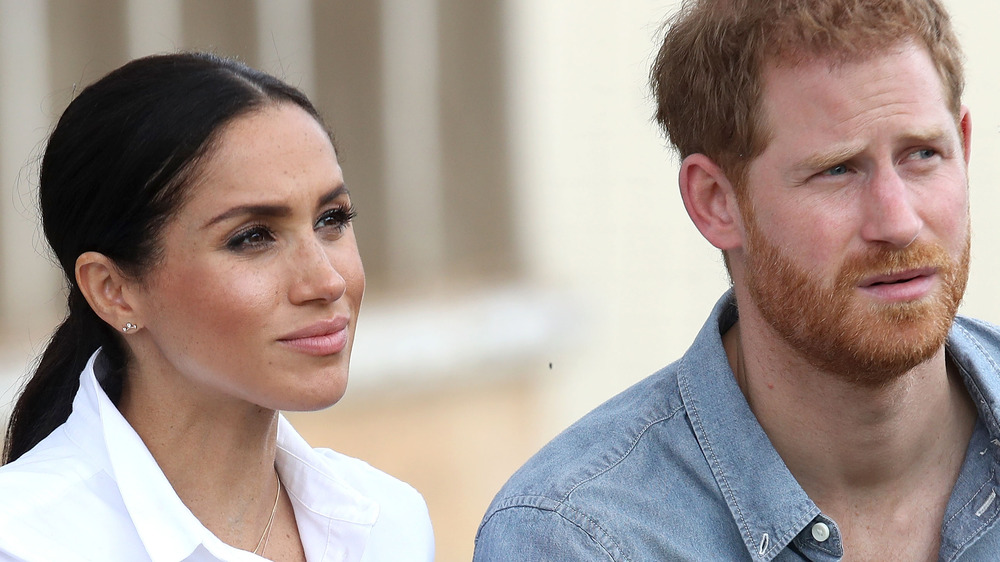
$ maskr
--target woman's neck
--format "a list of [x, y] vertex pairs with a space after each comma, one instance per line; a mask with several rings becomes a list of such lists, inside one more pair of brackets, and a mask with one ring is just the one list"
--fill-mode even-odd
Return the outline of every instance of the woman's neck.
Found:
[[119, 406], [120, 411], [141, 438], [180, 499], [205, 527], [226, 543], [245, 550], [252, 550], [258, 541], [274, 506], [276, 492], [275, 469], [277, 412], [232, 399], [218, 398], [190, 386], [172, 384], [163, 373], [144, 373], [126, 378]]

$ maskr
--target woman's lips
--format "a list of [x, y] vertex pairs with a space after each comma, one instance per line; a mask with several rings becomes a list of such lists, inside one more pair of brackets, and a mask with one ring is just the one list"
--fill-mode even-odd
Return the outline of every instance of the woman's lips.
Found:
[[348, 328], [349, 320], [345, 317], [338, 317], [331, 320], [326, 320], [312, 324], [304, 328], [281, 337], [277, 340], [282, 344], [304, 353], [316, 356], [326, 356], [339, 353], [344, 350], [348, 342]]

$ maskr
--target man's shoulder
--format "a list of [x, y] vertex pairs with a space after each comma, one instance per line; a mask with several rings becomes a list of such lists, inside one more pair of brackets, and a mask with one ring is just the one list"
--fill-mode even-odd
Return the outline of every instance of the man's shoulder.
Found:
[[551, 440], [516, 472], [498, 494], [498, 498], [505, 496], [536, 495], [562, 499], [585, 483], [591, 483], [612, 468], [623, 462], [642, 462], [644, 451], [636, 448], [643, 440], [661, 431], [660, 425], [677, 417], [684, 418], [683, 405], [678, 392], [674, 364], [640, 381], [594, 409]]
[[985, 377], [986, 373], [1000, 373], [1000, 326], [983, 320], [961, 316], [957, 316], [949, 333], [947, 347], [950, 355], [964, 370], [976, 379], [985, 382], [991, 382], [993, 377]]
[[742, 439], [743, 425], [732, 423], [733, 406], [743, 400], [734, 381], [720, 385], [716, 383], [732, 375], [719, 335], [735, 321], [735, 306], [730, 292], [721, 298], [693, 343], [680, 359], [602, 404], [552, 440], [511, 477], [491, 503], [477, 532], [475, 561], [488, 562], [515, 559], [634, 560], [733, 558], [745, 557], [746, 545], [727, 501], [737, 499], [728, 483], [724, 494], [721, 480], [734, 467], [711, 454], [711, 435], [723, 441]]
[[[477, 560], [502, 559], [514, 543], [540, 557], [573, 552], [579, 559], [612, 560], [627, 558], [626, 552], [687, 552], [687, 546], [671, 545], [673, 539], [697, 541], [697, 530], [673, 538], [655, 530], [665, 525], [687, 527], [692, 522], [690, 507], [696, 502], [702, 528], [724, 528], [730, 515], [692, 428], [682, 400], [677, 377], [678, 370], [683, 367], [683, 359], [637, 383], [593, 410], [552, 440], [515, 473], [492, 502], [477, 533]], [[637, 546], [656, 537], [657, 545]]]
[[978, 343], [982, 344], [991, 345], [995, 351], [1000, 351], [1000, 325], [995, 324], [984, 320], [966, 316], [956, 316], [950, 336], [954, 339], [958, 333], [963, 335], [967, 338], [975, 339]]

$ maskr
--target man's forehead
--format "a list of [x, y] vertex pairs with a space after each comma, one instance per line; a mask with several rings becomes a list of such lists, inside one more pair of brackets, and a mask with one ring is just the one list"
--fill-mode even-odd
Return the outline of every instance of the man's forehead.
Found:
[[[757, 120], [766, 136], [775, 119], [791, 119], [794, 110], [828, 111], [836, 106], [864, 100], [875, 106], [881, 101], [887, 104], [896, 104], [902, 101], [919, 102], [927, 108], [938, 106], [950, 112], [950, 106], [944, 81], [934, 63], [927, 48], [913, 41], [904, 41], [863, 57], [848, 58], [820, 56], [769, 61], [761, 70], [761, 99]], [[920, 76], [915, 85], [921, 86], [917, 90], [901, 92], [897, 87], [897, 78]], [[930, 136], [929, 130], [940, 126], [930, 122], [917, 125], [921, 135]], [[857, 76], [867, 76], [867, 80], [857, 83]], [[823, 108], [821, 101], [830, 104]]]
[[867, 49], [861, 50], [854, 48], [827, 48], [817, 49], [807, 45], [776, 47], [765, 53], [760, 65], [762, 77], [766, 77], [768, 72], [776, 69], [791, 70], [819, 65], [824, 65], [832, 72], [850, 64], [858, 64], [893, 55], [897, 55], [914, 48], [921, 49], [930, 56], [930, 50], [915, 38], [911, 37], [887, 39], [883, 42], [871, 44]]

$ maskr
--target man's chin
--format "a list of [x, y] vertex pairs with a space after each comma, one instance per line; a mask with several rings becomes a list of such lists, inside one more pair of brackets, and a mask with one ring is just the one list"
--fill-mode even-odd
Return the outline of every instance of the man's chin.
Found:
[[809, 334], [800, 334], [791, 343], [813, 366], [854, 384], [874, 388], [882, 387], [891, 383], [906, 373], [936, 356], [943, 347], [957, 311], [957, 304], [948, 295], [934, 295], [916, 301], [874, 304], [853, 303], [828, 324]]

